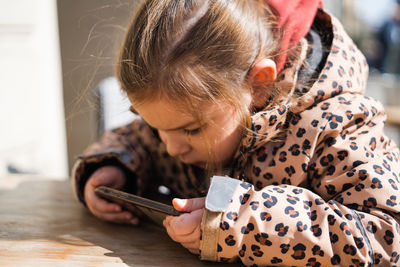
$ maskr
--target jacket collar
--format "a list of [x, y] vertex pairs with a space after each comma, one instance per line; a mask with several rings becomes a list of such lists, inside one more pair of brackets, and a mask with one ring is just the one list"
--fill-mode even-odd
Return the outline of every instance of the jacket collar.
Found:
[[[301, 88], [296, 87], [299, 71], [307, 55], [308, 43], [304, 38], [296, 48], [297, 54], [300, 55], [292, 64], [280, 72], [278, 80], [273, 86], [283, 92], [274, 101], [270, 103], [262, 110], [252, 115], [251, 120], [252, 121], [251, 128], [247, 133], [242, 140], [238, 150], [235, 155], [231, 174], [244, 168], [249, 153], [253, 152], [267, 143], [285, 139], [286, 134], [285, 130], [289, 123], [296, 124], [301, 117], [299, 114], [306, 109], [311, 107], [322, 101], [340, 94], [348, 92], [362, 94], [365, 88], [368, 71], [367, 64], [365, 58], [346, 34], [341, 24], [336, 18], [321, 10], [316, 15], [317, 24], [322, 25], [324, 31], [330, 32], [333, 37], [332, 44], [325, 64], [317, 79], [309, 89]], [[333, 66], [332, 61], [338, 66]]]

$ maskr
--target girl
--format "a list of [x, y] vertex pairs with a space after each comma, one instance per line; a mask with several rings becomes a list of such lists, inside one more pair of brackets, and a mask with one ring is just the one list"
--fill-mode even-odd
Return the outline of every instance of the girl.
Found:
[[[133, 213], [121, 210], [121, 206], [104, 201], [95, 195], [94, 187], [106, 185], [147, 196], [152, 195], [160, 185], [166, 186], [174, 199], [173, 204], [178, 210], [190, 212], [178, 217], [168, 217], [163, 223], [170, 237], [204, 260], [231, 262], [239, 259], [247, 265], [323, 266], [334, 265], [350, 266], [397, 265], [400, 257], [399, 211], [399, 150], [383, 133], [385, 117], [381, 104], [363, 95], [368, 69], [364, 58], [335, 18], [319, 9], [320, 1], [192, 0], [145, 0], [129, 28], [121, 51], [117, 74], [122, 87], [132, 104], [132, 110], [142, 116], [129, 125], [104, 134], [101, 140], [89, 148], [76, 164], [73, 172], [77, 196], [98, 218], [116, 222], [138, 224], [140, 219]], [[210, 173], [219, 175], [209, 181]]]

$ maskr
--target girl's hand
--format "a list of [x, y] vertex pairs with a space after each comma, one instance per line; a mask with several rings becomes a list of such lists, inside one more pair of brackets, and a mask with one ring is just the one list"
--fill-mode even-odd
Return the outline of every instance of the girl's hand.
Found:
[[191, 212], [177, 216], [167, 216], [163, 223], [170, 237], [175, 241], [180, 243], [192, 253], [195, 254], [199, 254], [200, 245], [201, 225], [202, 218], [204, 210], [205, 201], [205, 197], [201, 198], [185, 199], [173, 199], [173, 205], [178, 211]]
[[118, 189], [120, 189], [124, 186], [126, 179], [124, 172], [119, 168], [115, 166], [106, 166], [100, 168], [93, 173], [88, 180], [85, 186], [84, 191], [84, 196], [87, 206], [92, 213], [97, 217], [103, 220], [112, 222], [121, 223], [127, 223], [137, 225], [139, 224], [139, 219], [130, 212], [128, 211], [123, 211], [121, 206], [113, 202], [110, 202], [102, 198], [95, 193], [95, 188], [102, 185], [107, 186]]

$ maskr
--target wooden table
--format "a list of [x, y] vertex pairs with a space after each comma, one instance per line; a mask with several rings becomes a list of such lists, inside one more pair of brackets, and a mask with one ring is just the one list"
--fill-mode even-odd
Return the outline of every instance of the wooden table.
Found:
[[[69, 181], [54, 181], [23, 177], [22, 182], [18, 183], [14, 181], [14, 187], [4, 182], [9, 188], [0, 187], [0, 266], [142, 266], [220, 266], [224, 264], [201, 262], [196, 255], [191, 254], [185, 249], [171, 240], [163, 229], [152, 225], [138, 227], [114, 224], [101, 221], [90, 215], [86, 209], [74, 199]], [[21, 177], [6, 177], [11, 183], [14, 179], [21, 180]], [[4, 177], [0, 177], [0, 181], [6, 181]]]
[[388, 105], [390, 106], [385, 106], [385, 111], [387, 115], [387, 123], [392, 125], [399, 126], [400, 126], [400, 107], [396, 106], [392, 106]]

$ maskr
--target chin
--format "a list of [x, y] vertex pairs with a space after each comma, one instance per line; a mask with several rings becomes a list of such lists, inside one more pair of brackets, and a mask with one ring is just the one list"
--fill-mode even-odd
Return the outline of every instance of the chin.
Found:
[[202, 168], [204, 168], [202, 169], [206, 168], [206, 163], [202, 162], [196, 162], [189, 164], [195, 166], [197, 167]]

